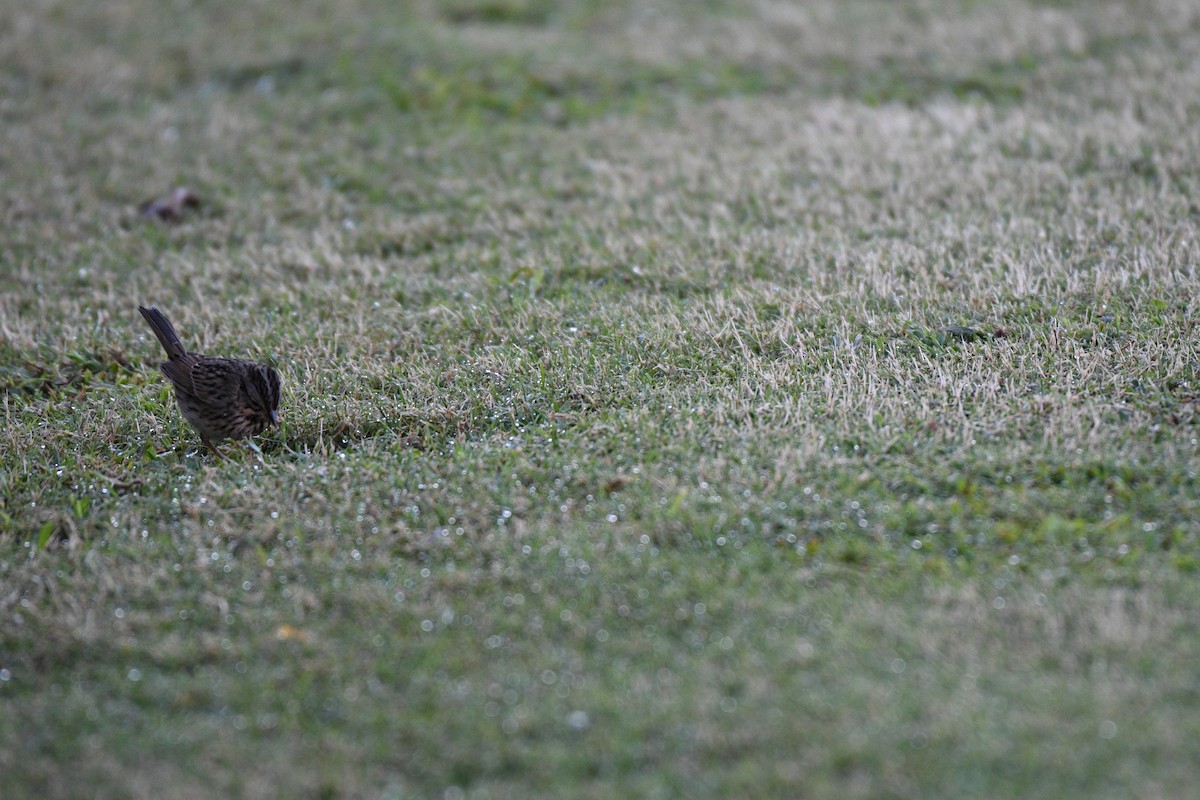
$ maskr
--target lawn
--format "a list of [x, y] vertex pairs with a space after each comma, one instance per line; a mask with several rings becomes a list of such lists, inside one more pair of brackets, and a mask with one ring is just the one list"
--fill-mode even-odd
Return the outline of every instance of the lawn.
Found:
[[[1176, 798], [1200, 782], [1200, 416], [1200, 8], [1187, 1], [790, 0], [347, 0], [66, 3], [32, 0], [0, 7], [0, 764], [4, 798]], [[139, 304], [162, 307], [192, 350], [273, 363], [284, 379], [281, 427], [212, 455], [179, 414]], [[201, 199], [169, 222], [139, 214], [139, 205], [184, 185]]]

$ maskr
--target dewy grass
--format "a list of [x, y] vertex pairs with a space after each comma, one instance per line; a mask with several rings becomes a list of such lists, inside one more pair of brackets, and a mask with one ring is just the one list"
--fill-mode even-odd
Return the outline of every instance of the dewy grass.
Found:
[[[35, 2], [2, 11], [0, 193], [0, 768], [6, 797], [612, 797], [1184, 796], [1196, 782], [1197, 546], [1197, 126], [1184, 100], [1200, 90], [1194, 11], [1187, 3], [853, 3], [327, 2], [172, 8], [132, 0], [91, 8]], [[160, 353], [135, 312], [140, 303], [163, 307], [196, 351], [272, 363], [285, 380], [281, 428], [216, 462], [181, 418], [157, 369]], [[175, 225], [138, 218], [138, 204], [183, 184], [203, 201]]]

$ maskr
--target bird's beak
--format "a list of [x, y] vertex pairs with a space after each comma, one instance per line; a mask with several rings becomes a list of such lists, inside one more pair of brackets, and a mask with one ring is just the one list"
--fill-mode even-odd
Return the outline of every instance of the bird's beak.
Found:
[[277, 410], [273, 409], [270, 412], [270, 420], [272, 425], [274, 426], [278, 425], [278, 414]]

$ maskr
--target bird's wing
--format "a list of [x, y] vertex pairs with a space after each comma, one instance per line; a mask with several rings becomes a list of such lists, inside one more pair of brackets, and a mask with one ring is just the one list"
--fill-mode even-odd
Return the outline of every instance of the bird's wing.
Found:
[[190, 395], [196, 395], [196, 388], [194, 380], [194, 373], [201, 361], [201, 357], [196, 354], [189, 353], [160, 364], [160, 369], [176, 388], [177, 390]]
[[202, 398], [235, 397], [241, 383], [242, 368], [237, 362], [223, 358], [205, 357], [194, 364], [190, 371], [190, 378], [194, 393]]

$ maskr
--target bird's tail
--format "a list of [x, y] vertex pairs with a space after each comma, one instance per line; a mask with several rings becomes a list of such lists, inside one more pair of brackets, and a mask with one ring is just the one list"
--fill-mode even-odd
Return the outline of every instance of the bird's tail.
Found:
[[187, 353], [169, 320], [155, 307], [146, 308], [139, 306], [139, 311], [148, 323], [166, 352], [169, 359], [185, 356]]

